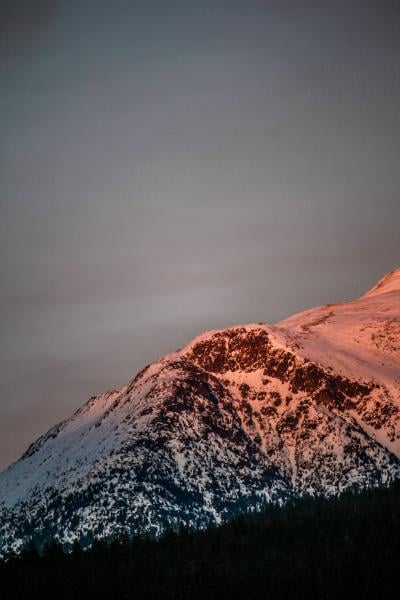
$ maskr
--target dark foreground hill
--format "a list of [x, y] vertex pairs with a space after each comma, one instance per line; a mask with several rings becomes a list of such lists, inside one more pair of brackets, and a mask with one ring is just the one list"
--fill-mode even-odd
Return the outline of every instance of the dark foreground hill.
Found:
[[298, 499], [282, 507], [268, 507], [260, 513], [243, 515], [219, 527], [210, 527], [203, 531], [192, 532], [182, 529], [178, 532], [168, 531], [159, 539], [123, 537], [112, 542], [96, 541], [91, 549], [83, 551], [76, 542], [71, 554], [65, 554], [57, 544], [47, 546], [41, 555], [31, 546], [18, 557], [10, 557], [0, 563], [0, 590], [2, 600], [55, 599], [59, 600], [138, 599], [237, 599], [308, 599], [318, 600], [398, 598], [400, 587], [399, 561], [400, 555], [400, 481], [385, 489], [373, 489], [357, 493], [347, 492], [338, 497]]

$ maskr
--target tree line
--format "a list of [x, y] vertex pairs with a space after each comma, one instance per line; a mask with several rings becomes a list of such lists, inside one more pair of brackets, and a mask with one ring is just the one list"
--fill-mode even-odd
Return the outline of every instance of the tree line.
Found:
[[10, 554], [0, 561], [0, 600], [81, 600], [100, 600], [104, 598], [115, 600], [219, 600], [230, 599], [259, 600], [333, 600], [395, 598], [400, 594], [400, 482], [395, 482], [388, 488], [377, 488], [355, 493], [347, 492], [335, 498], [304, 498], [294, 500], [283, 506], [268, 506], [260, 512], [241, 515], [219, 526], [211, 526], [201, 531], [191, 531], [183, 526], [178, 530], [167, 529], [162, 537], [154, 539], [138, 534], [133, 537], [124, 535], [112, 540], [96, 540], [90, 548], [85, 550], [76, 541], [68, 552], [54, 541], [48, 543], [39, 551], [31, 542], [18, 556]]

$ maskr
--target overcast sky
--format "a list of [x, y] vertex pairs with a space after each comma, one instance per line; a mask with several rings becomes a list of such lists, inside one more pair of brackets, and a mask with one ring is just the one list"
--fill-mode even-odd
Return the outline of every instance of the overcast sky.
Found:
[[0, 34], [1, 335], [0, 404], [0, 468], [15, 460], [37, 436], [81, 405], [90, 395], [127, 383], [142, 366], [181, 346], [203, 330], [256, 321], [275, 322], [306, 307], [358, 297], [388, 271], [400, 266], [400, 9], [397, 1], [206, 0], [198, 1], [29, 1], [2, 3]]

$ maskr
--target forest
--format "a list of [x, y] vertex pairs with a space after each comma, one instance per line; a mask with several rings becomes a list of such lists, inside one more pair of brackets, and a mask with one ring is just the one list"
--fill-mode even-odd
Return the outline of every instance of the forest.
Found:
[[77, 541], [68, 552], [55, 542], [48, 542], [40, 551], [31, 543], [18, 555], [9, 554], [0, 561], [0, 600], [81, 600], [115, 599], [148, 600], [152, 599], [179, 600], [268, 599], [321, 600], [399, 598], [400, 579], [399, 570], [400, 548], [400, 480], [386, 488], [375, 488], [360, 492], [346, 492], [334, 498], [311, 497], [296, 499], [283, 506], [268, 506], [260, 512], [242, 515], [219, 526], [211, 526], [201, 531], [190, 531], [183, 526], [178, 530], [167, 529], [161, 538], [151, 539], [139, 533], [131, 539], [126, 535], [114, 540], [96, 540], [90, 549], [83, 550]]

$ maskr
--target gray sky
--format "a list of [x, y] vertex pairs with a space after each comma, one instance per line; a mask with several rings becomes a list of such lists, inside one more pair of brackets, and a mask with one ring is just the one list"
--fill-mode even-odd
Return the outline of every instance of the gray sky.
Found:
[[145, 364], [191, 340], [200, 331], [246, 322], [265, 321], [274, 322], [310, 306], [358, 297], [388, 271], [399, 266], [400, 176], [400, 9], [397, 1], [225, 1], [39, 1], [3, 2], [0, 30], [0, 232], [1, 268], [0, 468], [17, 459], [31, 441], [82, 404], [91, 395], [125, 383]]

